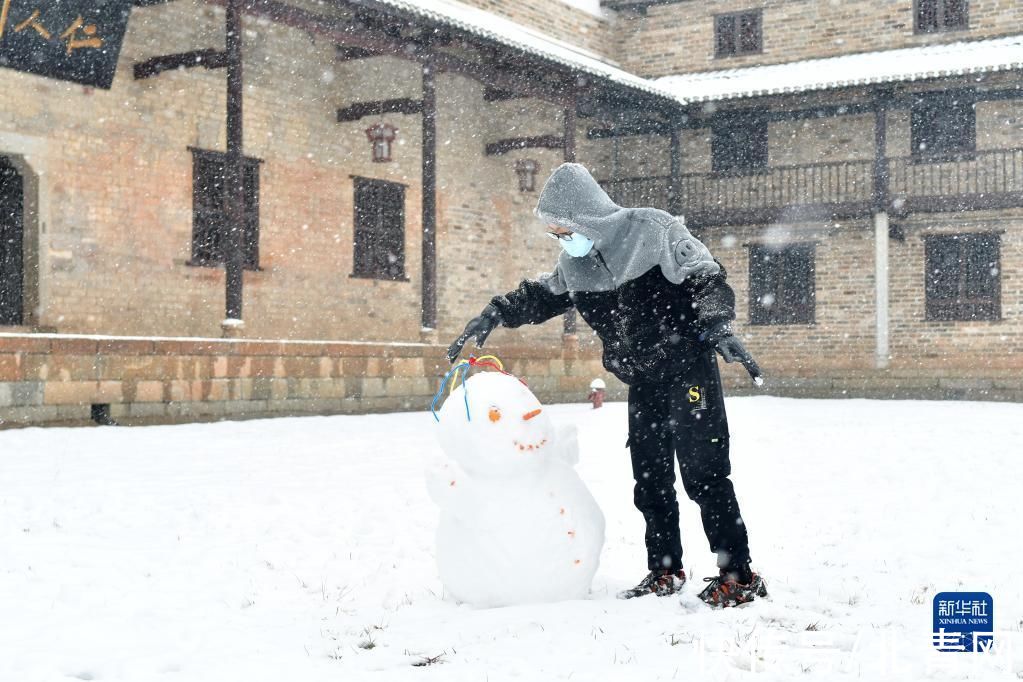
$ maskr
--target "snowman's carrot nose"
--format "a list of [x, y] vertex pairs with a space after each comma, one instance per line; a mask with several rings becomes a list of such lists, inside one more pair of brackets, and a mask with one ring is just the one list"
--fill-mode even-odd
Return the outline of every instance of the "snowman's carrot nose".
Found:
[[524, 414], [523, 417], [524, 420], [529, 420], [539, 415], [542, 410], [538, 408], [538, 409], [533, 410]]

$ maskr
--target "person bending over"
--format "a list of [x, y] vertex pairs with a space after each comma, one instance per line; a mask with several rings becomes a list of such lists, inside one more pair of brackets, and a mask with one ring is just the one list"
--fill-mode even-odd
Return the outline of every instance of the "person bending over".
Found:
[[552, 273], [525, 280], [512, 292], [495, 296], [449, 348], [448, 359], [453, 363], [470, 337], [481, 347], [495, 327], [540, 324], [573, 308], [603, 341], [603, 366], [628, 386], [628, 442], [635, 481], [634, 502], [646, 521], [645, 540], [649, 573], [637, 586], [619, 593], [620, 598], [678, 593], [685, 585], [674, 462], [677, 457], [685, 492], [698, 505], [711, 550], [716, 553], [719, 574], [708, 578], [699, 598], [713, 606], [733, 606], [768, 596], [763, 579], [751, 569], [747, 532], [730, 478], [729, 434], [715, 350], [728, 362], [741, 361], [759, 384], [759, 368], [729, 327], [735, 316], [733, 291], [726, 282], [726, 270], [677, 218], [654, 208], [624, 208], [614, 203], [582, 165], [567, 162], [553, 172], [540, 194], [535, 212], [564, 250]]

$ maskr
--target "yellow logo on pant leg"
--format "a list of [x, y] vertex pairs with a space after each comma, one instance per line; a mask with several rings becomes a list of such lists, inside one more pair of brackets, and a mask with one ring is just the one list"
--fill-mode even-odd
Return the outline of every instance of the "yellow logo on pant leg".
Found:
[[689, 403], [696, 403], [701, 402], [702, 397], [701, 392], [701, 388], [698, 386], [694, 386], [689, 389], [688, 394], [688, 399]]

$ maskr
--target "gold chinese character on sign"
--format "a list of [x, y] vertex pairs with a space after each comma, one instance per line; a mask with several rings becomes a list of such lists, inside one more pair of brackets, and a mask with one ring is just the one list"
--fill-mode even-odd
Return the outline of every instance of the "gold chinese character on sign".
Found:
[[51, 34], [39, 20], [40, 10], [36, 9], [29, 17], [19, 24], [14, 27], [14, 32], [18, 33], [30, 28], [34, 29], [39, 35], [48, 40], [52, 37]]
[[[81, 14], [75, 20], [59, 37], [67, 43], [67, 55], [71, 55], [73, 50], [83, 48], [98, 48], [103, 46], [103, 39], [96, 35], [97, 31], [97, 27], [93, 24], [85, 24]], [[80, 29], [84, 37], [75, 37]]]
[[[97, 26], [93, 24], [86, 24], [84, 18], [80, 15], [60, 34], [59, 39], [66, 44], [66, 53], [69, 57], [74, 50], [82, 48], [101, 48], [104, 43], [103, 39], [97, 35]], [[29, 29], [34, 29], [44, 40], [51, 40], [53, 36], [40, 19], [41, 11], [36, 8], [26, 19], [13, 26], [13, 33], [20, 33]], [[0, 7], [0, 40], [3, 37], [8, 21], [12, 0], [2, 0]]]

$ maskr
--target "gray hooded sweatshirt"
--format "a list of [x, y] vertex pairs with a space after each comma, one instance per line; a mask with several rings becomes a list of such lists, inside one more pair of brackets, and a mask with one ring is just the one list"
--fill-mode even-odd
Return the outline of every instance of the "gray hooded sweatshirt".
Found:
[[539, 324], [574, 308], [602, 341], [604, 366], [625, 383], [665, 381], [685, 374], [710, 351], [704, 340], [706, 333], [734, 319], [734, 293], [727, 284], [723, 267], [712, 258], [706, 247], [691, 235], [681, 221], [660, 210], [616, 206], [581, 165], [565, 164], [556, 169], [542, 191], [535, 214], [542, 220], [582, 234], [594, 241], [594, 248], [583, 258], [561, 254], [554, 272], [522, 281], [517, 289], [490, 299], [505, 327]]
[[677, 285], [690, 276], [709, 276], [717, 274], [720, 269], [707, 248], [689, 232], [681, 220], [656, 208], [624, 208], [613, 202], [583, 165], [566, 162], [556, 169], [547, 181], [540, 195], [534, 214], [543, 221], [581, 234], [594, 241], [594, 249], [585, 257], [574, 257], [562, 252], [553, 272], [542, 276], [540, 280], [556, 295], [570, 291], [610, 291], [646, 273], [654, 266], [659, 266], [665, 278]]

